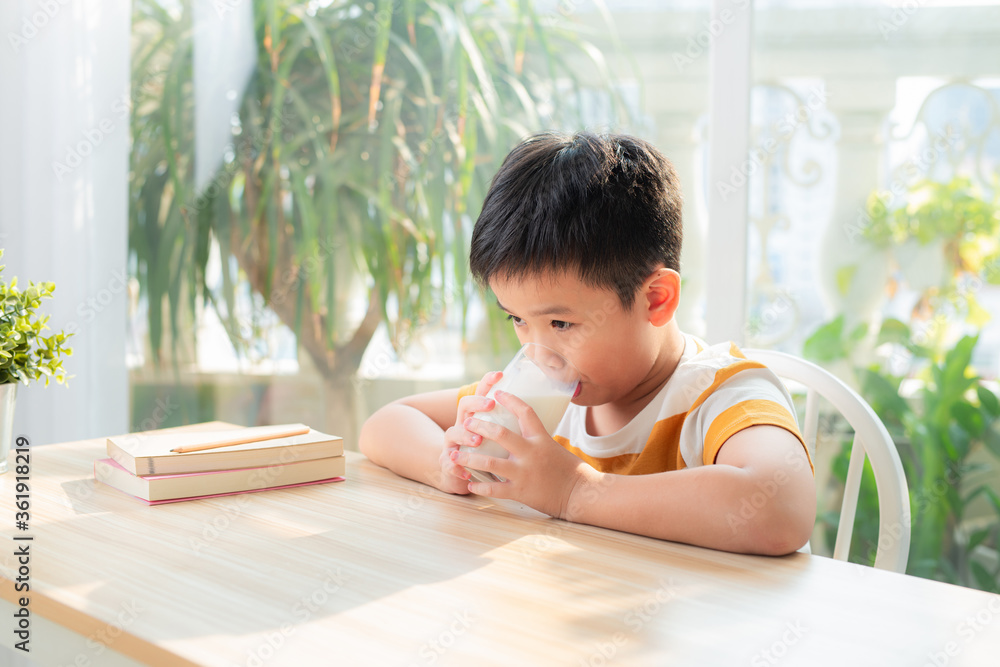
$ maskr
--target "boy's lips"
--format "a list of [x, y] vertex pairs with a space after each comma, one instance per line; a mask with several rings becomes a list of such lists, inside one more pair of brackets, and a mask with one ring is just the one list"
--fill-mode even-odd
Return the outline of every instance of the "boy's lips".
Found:
[[578, 384], [574, 393], [573, 398], [575, 398], [581, 393], [582, 387], [582, 381], [577, 383]]

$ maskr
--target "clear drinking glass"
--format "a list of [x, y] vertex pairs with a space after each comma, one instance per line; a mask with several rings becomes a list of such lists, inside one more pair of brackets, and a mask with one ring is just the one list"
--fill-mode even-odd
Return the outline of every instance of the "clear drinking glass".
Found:
[[[575, 394], [580, 380], [578, 371], [562, 355], [547, 347], [534, 343], [528, 343], [522, 347], [503, 371], [503, 376], [489, 391], [485, 396], [492, 398], [497, 390], [505, 391], [516, 396], [531, 406], [550, 435], [558, 424]], [[497, 402], [492, 410], [474, 413], [474, 417], [484, 421], [498, 424], [520, 435], [519, 423], [516, 416]], [[495, 441], [485, 439], [478, 447], [461, 446], [460, 450], [480, 453], [499, 458], [508, 458], [508, 452]], [[506, 481], [488, 472], [466, 468], [478, 482]]]

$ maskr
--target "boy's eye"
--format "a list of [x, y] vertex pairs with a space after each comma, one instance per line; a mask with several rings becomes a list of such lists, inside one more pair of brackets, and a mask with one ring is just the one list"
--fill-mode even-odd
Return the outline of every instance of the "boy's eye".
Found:
[[[571, 323], [558, 320], [551, 321], [551, 326], [558, 331], [565, 331], [570, 329], [574, 325]], [[526, 325], [523, 319], [509, 313], [506, 317], [507, 321], [512, 321], [515, 326], [519, 327]]]

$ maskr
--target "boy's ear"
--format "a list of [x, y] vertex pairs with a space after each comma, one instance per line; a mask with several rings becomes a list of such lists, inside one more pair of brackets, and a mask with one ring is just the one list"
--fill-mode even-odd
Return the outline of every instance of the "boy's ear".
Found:
[[643, 294], [646, 301], [648, 320], [655, 326], [662, 326], [672, 320], [679, 304], [680, 288], [680, 277], [678, 272], [667, 268], [659, 268], [651, 274], [643, 284]]

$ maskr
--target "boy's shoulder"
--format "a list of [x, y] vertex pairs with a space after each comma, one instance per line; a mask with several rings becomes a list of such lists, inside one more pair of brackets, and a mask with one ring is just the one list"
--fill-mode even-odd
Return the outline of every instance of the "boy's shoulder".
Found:
[[680, 374], [695, 373], [703, 374], [717, 371], [737, 364], [759, 366], [756, 362], [749, 361], [736, 345], [731, 342], [727, 342], [710, 345], [700, 338], [691, 334], [683, 333], [685, 345], [681, 358], [671, 380]]
[[759, 373], [755, 372], [740, 376], [741, 372], [762, 369], [767, 376], [771, 374], [759, 363], [748, 359], [732, 341], [710, 345], [692, 334], [683, 334], [685, 341], [685, 347], [680, 360], [664, 389], [663, 401], [671, 404], [680, 412], [682, 404], [686, 404], [689, 409], [701, 399], [728, 381], [738, 377], [759, 379]]

